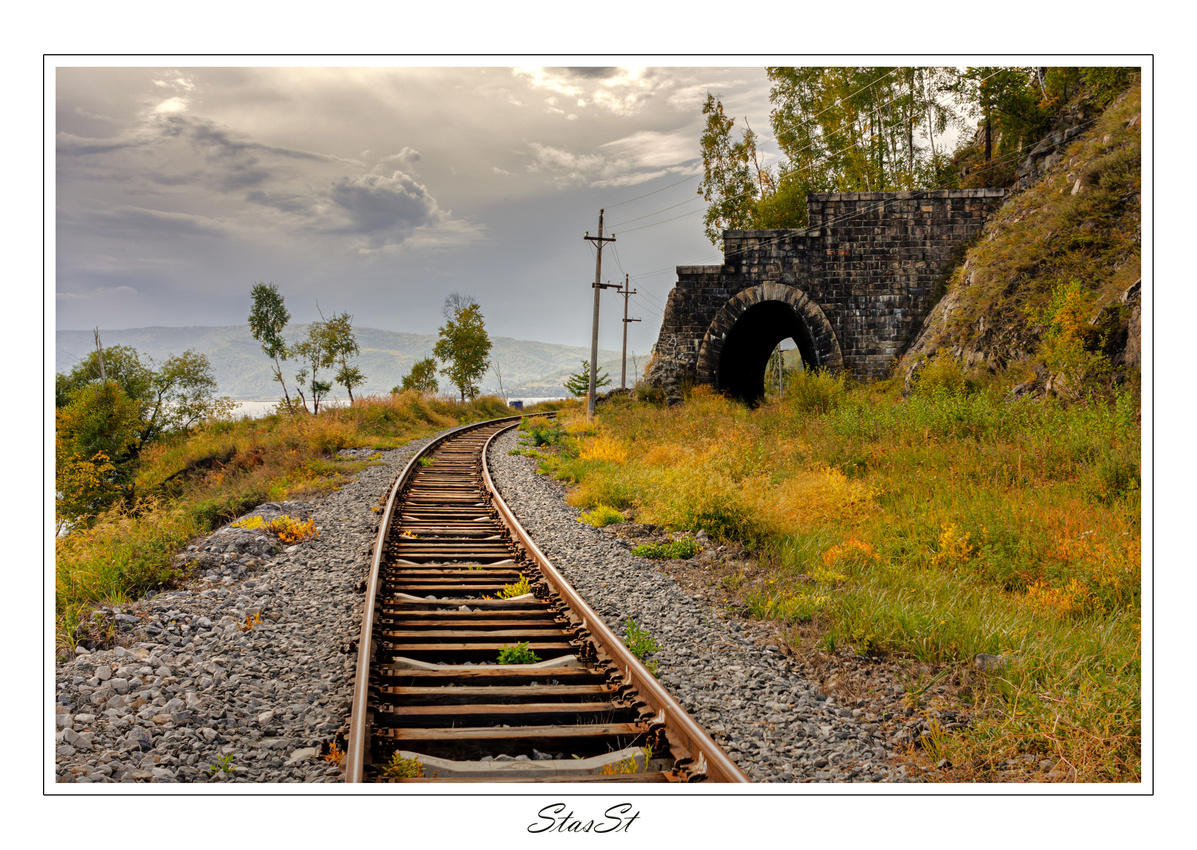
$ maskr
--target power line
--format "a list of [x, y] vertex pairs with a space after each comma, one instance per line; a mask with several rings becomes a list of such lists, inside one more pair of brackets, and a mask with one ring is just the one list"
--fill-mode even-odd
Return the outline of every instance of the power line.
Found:
[[630, 219], [611, 226], [613, 230], [617, 227], [622, 228], [623, 225], [644, 219], [683, 205], [688, 204], [700, 199], [702, 197], [696, 194], [695, 196], [686, 200], [673, 205], [636, 218]]
[[[830, 226], [852, 218], [865, 215], [874, 210], [882, 208], [893, 199], [879, 201], [872, 205], [860, 208], [837, 218], [822, 222], [820, 226]], [[976, 170], [979, 172], [992, 169], [1025, 156], [1024, 151], [1017, 151], [989, 161]], [[623, 234], [649, 228], [687, 217], [703, 210], [697, 210], [652, 223], [629, 229], [620, 229]], [[842, 99], [837, 99], [837, 104], [849, 99], [872, 87], [900, 69], [896, 68], [881, 77]], [[638, 280], [662, 274], [676, 272], [677, 265], [638, 274]], [[624, 224], [644, 219], [683, 205], [698, 198], [693, 198], [688, 201], [682, 202], [625, 222]], [[684, 180], [620, 203], [628, 203], [681, 184], [688, 181]], [[859, 145], [860, 141], [854, 141], [836, 152], [827, 155], [827, 158], [838, 155], [851, 148]], [[760, 244], [769, 244], [787, 238], [791, 238], [793, 234], [784, 234]], [[709, 259], [713, 261], [722, 261], [730, 255], [725, 252], [719, 255], [712, 255]], [[935, 191], [942, 188], [947, 181], [946, 178], [940, 185], [929, 189], [911, 190], [916, 192], [923, 191]], [[833, 107], [829, 106], [803, 123], [809, 124], [820, 115]], [[999, 70], [983, 78], [977, 82], [981, 83], [1002, 72]], [[879, 109], [890, 105], [897, 99], [896, 95], [887, 102], [877, 107]], [[824, 140], [832, 138], [842, 131], [836, 131], [824, 137]], [[739, 198], [751, 194], [746, 192], [733, 198]], [[797, 153], [810, 149], [810, 145], [796, 152]], [[1097, 119], [1093, 119], [1081, 126], [1094, 123]], [[938, 99], [932, 98], [933, 102], [938, 106]], [[707, 258], [702, 258], [698, 263], [706, 262]], [[618, 254], [616, 254], [617, 264], [619, 261]], [[664, 310], [662, 305], [657, 309]], [[621, 262], [620, 269], [624, 272]], [[775, 135], [771, 140], [776, 141]]]
[[[800, 126], [811, 127], [816, 118], [838, 105], [850, 100], [900, 70], [902, 68], [894, 68], [874, 81], [856, 91], [837, 99], [835, 103], [806, 119]], [[688, 200], [624, 222], [619, 225], [613, 225], [612, 229], [619, 226], [623, 232], [632, 232], [676, 220], [706, 210], [698, 210], [628, 230], [622, 229], [622, 225], [647, 218], [696, 200], [698, 196]], [[858, 147], [862, 140], [851, 143], [836, 151], [825, 154], [823, 159], [830, 159], [854, 147]], [[821, 140], [825, 143], [829, 140], [846, 131], [847, 127], [822, 136]], [[899, 95], [895, 95], [883, 104], [878, 104], [876, 111], [892, 105]], [[750, 191], [730, 197], [724, 200], [737, 200], [754, 194]], [[804, 147], [794, 152], [794, 155], [800, 154], [810, 149], [816, 143], [812, 142]], [[1001, 72], [999, 70], [981, 79], [977, 83], [982, 83]], [[656, 193], [651, 192], [620, 203], [627, 203]], [[763, 141], [777, 141], [776, 135], [763, 137]], [[657, 191], [662, 191], [687, 181], [683, 180]], [[938, 99], [932, 99], [938, 106]], [[872, 142], [872, 136], [868, 141]]]
[[607, 209], [633, 202], [663, 191], [689, 181], [696, 179], [698, 175], [693, 175], [664, 187], [624, 201], [608, 205]]

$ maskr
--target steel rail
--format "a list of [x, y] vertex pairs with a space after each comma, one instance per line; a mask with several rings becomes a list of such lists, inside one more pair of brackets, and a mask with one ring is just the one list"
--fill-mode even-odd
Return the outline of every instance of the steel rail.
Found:
[[751, 781], [744, 773], [676, 701], [556, 569], [532, 539], [498, 492], [485, 460], [493, 440], [504, 432], [499, 432], [490, 438], [483, 450], [483, 479], [492, 496], [492, 502], [516, 538], [536, 564], [546, 580], [581, 620], [582, 626], [601, 649], [607, 653], [620, 669], [625, 679], [664, 721], [666, 737], [673, 752], [679, 756], [679, 766], [718, 782], [747, 783]]
[[[375, 714], [394, 710], [374, 701], [371, 678], [380, 649], [389, 634], [400, 638], [414, 632], [386, 632], [379, 623], [386, 605], [380, 585], [385, 584], [384, 573], [392, 569], [387, 562], [388, 541], [400, 507], [406, 515], [412, 495], [408, 490], [424, 457], [431, 455], [446, 442], [469, 432], [505, 423], [511, 423], [490, 435], [481, 449], [481, 486], [490, 505], [512, 537], [514, 557], [536, 570], [550, 591], [558, 597], [577, 635], [585, 635], [588, 655], [622, 681], [620, 687], [634, 692], [647, 717], [668, 745], [674, 771], [642, 781], [660, 781], [665, 778], [687, 781], [748, 782], [748, 778], [654, 678], [551, 564], [498, 493], [486, 460], [494, 439], [516, 425], [523, 417], [517, 416], [460, 426], [438, 437], [411, 458], [392, 487], [381, 520], [367, 583], [355, 676], [352, 713], [343, 766], [346, 782], [363, 782], [372, 756]], [[596, 775], [571, 776], [561, 781], [601, 781]], [[607, 777], [619, 781], [636, 781], [635, 776]], [[524, 705], [533, 714], [548, 706]], [[542, 734], [551, 735], [555, 726], [539, 727]], [[567, 683], [556, 687], [558, 692], [571, 690]], [[435, 689], [410, 688], [412, 692]]]
[[449, 439], [464, 433], [506, 420], [520, 421], [522, 415], [468, 424], [451, 430], [439, 436], [410, 458], [392, 487], [380, 522], [369, 573], [367, 578], [361, 630], [358, 641], [358, 657], [355, 675], [350, 727], [348, 734], [343, 771], [346, 782], [362, 782], [370, 744], [369, 689], [370, 671], [376, 656], [377, 646], [374, 635], [379, 603], [378, 590], [381, 567], [388, 535], [399, 495], [419, 465], [419, 461]]

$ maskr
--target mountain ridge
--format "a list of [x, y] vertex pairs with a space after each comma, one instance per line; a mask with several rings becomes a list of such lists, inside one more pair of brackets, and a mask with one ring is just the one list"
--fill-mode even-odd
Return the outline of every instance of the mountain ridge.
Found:
[[[159, 362], [190, 349], [209, 357], [221, 393], [239, 401], [272, 399], [282, 394], [272, 375], [272, 362], [251, 335], [248, 324], [221, 326], [150, 327], [103, 330], [100, 337], [105, 346], [126, 345]], [[497, 364], [504, 391], [508, 396], [565, 397], [562, 383], [568, 376], [581, 370], [581, 361], [590, 359], [589, 348], [492, 336], [491, 362]], [[355, 395], [385, 394], [400, 383], [416, 361], [431, 355], [438, 336], [364, 327], [353, 329], [361, 351], [356, 362], [368, 380]], [[94, 331], [55, 330], [55, 371], [65, 372], [94, 348]], [[620, 369], [620, 351], [599, 350], [599, 367], [617, 382]], [[499, 381], [493, 368], [481, 379], [483, 393], [499, 393]], [[288, 325], [285, 337], [296, 340], [306, 334], [307, 324]], [[629, 380], [635, 380], [633, 362], [642, 368], [648, 356], [628, 354]], [[285, 361], [284, 372], [290, 386], [299, 364]], [[442, 391], [452, 395], [456, 390], [438, 375]], [[344, 392], [343, 387], [335, 387], [333, 395]]]

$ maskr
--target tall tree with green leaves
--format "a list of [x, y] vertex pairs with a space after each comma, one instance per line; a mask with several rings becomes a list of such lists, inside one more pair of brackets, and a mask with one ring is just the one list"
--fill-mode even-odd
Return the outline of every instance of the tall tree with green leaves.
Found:
[[285, 305], [284, 298], [273, 283], [258, 283], [254, 285], [251, 291], [252, 304], [248, 320], [253, 338], [260, 343], [264, 352], [274, 360], [274, 380], [282, 386], [286, 408], [292, 414], [294, 410], [283, 376], [281, 361], [286, 359], [288, 349], [282, 334], [291, 316]]
[[752, 167], [755, 163], [755, 138], [750, 129], [746, 129], [740, 141], [735, 141], [732, 136], [734, 120], [726, 115], [720, 100], [708, 91], [702, 112], [707, 118], [701, 141], [704, 175], [698, 191], [709, 204], [704, 217], [705, 232], [709, 240], [718, 247], [722, 240], [722, 231], [730, 229], [744, 229], [751, 225], [753, 206], [759, 190], [753, 178]]
[[[332, 361], [326, 348], [326, 338], [321, 323], [313, 322], [308, 325], [306, 337], [290, 345], [288, 349], [302, 367], [295, 377], [299, 402], [305, 412], [318, 414], [321, 400], [332, 390], [333, 382], [319, 378], [320, 370], [329, 366]], [[310, 394], [312, 405], [310, 409], [308, 404]]]
[[439, 330], [439, 338], [434, 348], [434, 354], [443, 364], [441, 371], [460, 392], [462, 401], [475, 398], [479, 392], [478, 381], [485, 373], [489, 365], [489, 355], [492, 345], [486, 330], [480, 306], [472, 297], [452, 292], [441, 309], [446, 322]]
[[890, 191], [925, 187], [934, 154], [934, 138], [960, 119], [942, 96], [950, 80], [950, 69], [919, 67], [867, 67], [811, 68], [772, 67], [765, 69], [771, 81], [772, 126], [779, 146], [787, 159], [782, 171], [804, 176], [810, 191]]
[[352, 328], [353, 317], [343, 312], [319, 323], [315, 333], [319, 336], [326, 360], [324, 365], [335, 369], [334, 380], [346, 387], [351, 406], [353, 403], [353, 387], [362, 385], [366, 379], [356, 364], [350, 361], [361, 352]]
[[979, 128], [983, 134], [985, 163], [989, 164], [995, 159], [1018, 155], [1034, 144], [1047, 129], [1051, 116], [1039, 105], [1046, 100], [1037, 69], [1029, 67], [970, 67], [957, 73], [950, 87], [968, 106], [970, 114], [979, 119]]
[[733, 121], [724, 115], [719, 101], [708, 94], [702, 110], [707, 119], [701, 145], [705, 176], [700, 191], [709, 203], [706, 220], [708, 238], [717, 245], [721, 229], [728, 227], [769, 228], [794, 228], [807, 226], [807, 193], [831, 191], [882, 191], [937, 186], [946, 157], [936, 141], [958, 117], [941, 98], [949, 81], [948, 69], [864, 67], [820, 68], [767, 67], [770, 82], [771, 126], [784, 159], [771, 167], [762, 167], [755, 137], [749, 129], [738, 142], [731, 137]]

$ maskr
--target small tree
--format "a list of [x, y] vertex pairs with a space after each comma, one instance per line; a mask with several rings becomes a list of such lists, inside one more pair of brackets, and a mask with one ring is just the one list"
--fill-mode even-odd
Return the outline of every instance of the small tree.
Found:
[[142, 449], [149, 443], [167, 435], [184, 431], [204, 420], [228, 415], [235, 405], [229, 397], [216, 397], [217, 384], [207, 357], [191, 351], [169, 357], [159, 370], [144, 362], [136, 350], [122, 345], [94, 350], [68, 373], [56, 375], [56, 517], [59, 528], [87, 521], [120, 499], [132, 501], [137, 463]]
[[[118, 345], [92, 351], [79, 361], [68, 373], [56, 373], [56, 408], [64, 408], [76, 392], [87, 386], [109, 380], [114, 381], [130, 399], [143, 399], [149, 395], [153, 382], [153, 371], [141, 360], [141, 356], [133, 347]], [[101, 360], [104, 366], [101, 370]]]
[[362, 385], [366, 379], [357, 366], [350, 362], [350, 358], [356, 357], [360, 351], [353, 332], [352, 323], [353, 317], [346, 313], [340, 313], [320, 323], [314, 331], [320, 338], [326, 361], [323, 365], [336, 369], [334, 380], [346, 387], [351, 406], [354, 400], [352, 391], [353, 387]]
[[471, 297], [453, 293], [445, 301], [443, 312], [446, 322], [439, 330], [440, 337], [434, 348], [434, 355], [445, 364], [440, 370], [460, 392], [462, 401], [475, 398], [479, 394], [478, 380], [484, 375], [489, 364], [489, 355], [492, 345], [486, 332], [480, 306]]
[[[308, 327], [308, 334], [306, 338], [293, 344], [289, 349], [303, 367], [296, 375], [297, 391], [303, 409], [314, 414], [319, 413], [320, 400], [331, 391], [333, 385], [330, 381], [318, 379], [320, 369], [329, 365], [331, 359], [325, 348], [325, 340], [322, 330], [322, 323], [312, 322]], [[305, 387], [311, 395], [312, 407], [308, 408], [308, 400]]]
[[282, 373], [281, 360], [285, 360], [288, 352], [282, 333], [291, 317], [285, 306], [283, 297], [273, 283], [268, 284], [259, 282], [254, 285], [251, 291], [252, 305], [248, 320], [253, 338], [260, 342], [264, 352], [274, 360], [274, 379], [282, 386], [286, 408], [293, 413], [293, 409]]
[[62, 409], [69, 405], [83, 389], [105, 383], [100, 377], [100, 361], [102, 357], [106, 379], [117, 385], [134, 405], [140, 422], [138, 446], [168, 434], [186, 430], [203, 421], [228, 415], [236, 407], [230, 398], [216, 396], [218, 385], [208, 358], [191, 350], [167, 358], [159, 369], [152, 360], [128, 346], [110, 346], [90, 353], [69, 372], [56, 375], [56, 408]]
[[[570, 375], [563, 386], [572, 396], [579, 397], [585, 396], [589, 393], [590, 370], [590, 364], [588, 360], [582, 360], [582, 372]], [[604, 370], [600, 369], [596, 376], [596, 392], [601, 388], [610, 384], [611, 380]]]
[[407, 375], [403, 378], [401, 386], [394, 388], [391, 392], [398, 392], [412, 390], [422, 393], [434, 393], [438, 391], [439, 387], [436, 376], [437, 368], [435, 360], [431, 358], [424, 358], [415, 363]]
[[144, 415], [146, 426], [143, 442], [155, 439], [164, 434], [184, 431], [205, 420], [229, 416], [236, 404], [228, 397], [215, 396], [218, 386], [210, 362], [205, 355], [188, 350], [182, 354], [169, 357], [158, 370], [152, 373], [150, 393], [146, 400], [148, 409]]
[[73, 394], [68, 402], [56, 411], [56, 523], [60, 531], [66, 525], [88, 520], [122, 498], [132, 499], [135, 461], [140, 450], [142, 428], [141, 407], [114, 379], [86, 385]]

